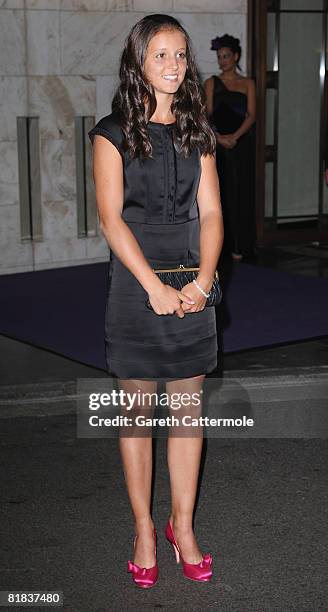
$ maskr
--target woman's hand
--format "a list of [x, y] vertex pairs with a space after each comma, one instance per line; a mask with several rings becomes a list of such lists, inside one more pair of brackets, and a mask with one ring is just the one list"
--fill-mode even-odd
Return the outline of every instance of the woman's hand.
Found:
[[[149, 293], [149, 301], [155, 313], [159, 315], [176, 314], [179, 318], [183, 318], [185, 316], [183, 306], [192, 306], [194, 302], [192, 296], [183, 287], [183, 291], [179, 291], [169, 285], [162, 284], [161, 287], [153, 293]], [[186, 287], [190, 287], [189, 283]]]
[[[205, 308], [207, 298], [202, 294], [193, 282], [186, 284], [182, 289], [182, 291], [192, 298], [195, 304], [191, 305], [184, 303], [181, 306], [184, 312], [187, 313], [199, 312]], [[207, 289], [205, 293], [208, 293]]]
[[219, 144], [220, 144], [225, 148], [230, 149], [234, 147], [237, 143], [237, 138], [236, 138], [231, 134], [221, 135], [217, 134], [217, 140]]

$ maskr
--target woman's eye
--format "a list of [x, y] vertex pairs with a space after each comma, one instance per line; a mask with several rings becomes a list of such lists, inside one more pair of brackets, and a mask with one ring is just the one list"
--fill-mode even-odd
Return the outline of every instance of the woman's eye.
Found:
[[[178, 55], [179, 58], [181, 59], [185, 59], [186, 57], [186, 53], [182, 52], [181, 51]], [[160, 59], [164, 57], [165, 55], [165, 53], [163, 52], [161, 52], [155, 55], [156, 58], [160, 58]]]

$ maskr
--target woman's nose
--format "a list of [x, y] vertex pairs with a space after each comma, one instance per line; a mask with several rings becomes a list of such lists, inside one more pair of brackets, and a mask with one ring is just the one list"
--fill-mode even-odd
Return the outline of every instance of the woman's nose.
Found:
[[178, 67], [178, 62], [176, 56], [174, 56], [168, 63], [169, 68], [173, 70], [173, 71], [177, 71]]

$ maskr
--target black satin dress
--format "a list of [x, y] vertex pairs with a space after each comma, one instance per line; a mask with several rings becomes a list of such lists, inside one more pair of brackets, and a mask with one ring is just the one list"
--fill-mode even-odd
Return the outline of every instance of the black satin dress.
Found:
[[[256, 238], [254, 166], [255, 162], [254, 132], [252, 128], [240, 137], [236, 145], [231, 149], [226, 149], [221, 144], [217, 144], [217, 169], [220, 181], [221, 196], [225, 230], [225, 249], [245, 255], [252, 254], [254, 250]], [[213, 112], [210, 118], [212, 124], [220, 134], [232, 134], [239, 128], [245, 119], [247, 111], [247, 95], [239, 92], [229, 90], [218, 76], [213, 76], [214, 81], [213, 104]]]
[[[117, 119], [113, 113], [102, 118], [89, 133], [92, 144], [95, 134], [102, 135], [114, 144], [122, 156], [124, 172], [124, 202], [122, 216], [137, 240], [149, 264], [154, 268], [176, 267], [181, 264], [185, 266], [199, 264], [199, 235], [200, 231], [197, 201], [197, 194], [201, 171], [199, 150], [194, 150], [190, 158], [184, 158], [173, 144], [174, 124], [166, 125], [159, 123], [149, 122], [147, 127], [153, 147], [153, 158], [131, 160], [122, 145], [122, 132]], [[110, 274], [105, 321], [105, 341], [107, 369], [109, 374], [123, 378], [156, 379], [161, 377], [172, 379], [186, 378], [210, 372], [215, 369], [217, 362], [217, 341], [215, 308], [209, 307], [200, 312], [187, 314], [181, 319], [176, 315], [158, 315], [146, 307], [147, 294], [137, 279], [115, 255], [111, 253]]]

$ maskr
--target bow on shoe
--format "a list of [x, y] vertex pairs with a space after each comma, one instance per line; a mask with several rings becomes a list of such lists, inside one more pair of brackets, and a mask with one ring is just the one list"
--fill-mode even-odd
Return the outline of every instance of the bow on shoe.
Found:
[[128, 563], [128, 572], [132, 573], [133, 580], [136, 585], [140, 587], [145, 588], [152, 587], [156, 583], [158, 576], [158, 569], [157, 564], [151, 568], [142, 568], [129, 560]]
[[200, 563], [200, 567], [203, 568], [207, 568], [211, 566], [212, 562], [212, 558], [211, 554], [207, 553], [209, 554], [204, 555], [203, 559]]
[[137, 573], [141, 576], [145, 576], [147, 568], [142, 568], [129, 560], [128, 563], [128, 572]]

